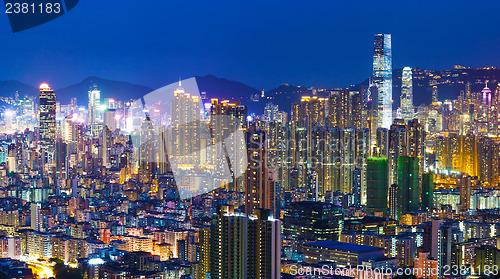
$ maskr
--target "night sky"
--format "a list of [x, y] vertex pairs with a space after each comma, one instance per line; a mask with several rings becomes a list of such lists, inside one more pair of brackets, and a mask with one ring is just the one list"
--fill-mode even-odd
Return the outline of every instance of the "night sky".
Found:
[[12, 34], [6, 14], [0, 17], [1, 55], [0, 80], [16, 79], [34, 86], [45, 80], [55, 88], [61, 88], [78, 82], [90, 75], [140, 84], [155, 88], [192, 76], [210, 74], [242, 82], [259, 89], [272, 89], [282, 83], [322, 87], [343, 87], [361, 82], [371, 74], [373, 33], [392, 33], [393, 68], [408, 66], [433, 69], [445, 69], [457, 64], [468, 66], [500, 66], [500, 1], [372, 1], [272, 1], [260, 1], [120, 0], [80, 0], [79, 4], [67, 14], [53, 21], [26, 31]]

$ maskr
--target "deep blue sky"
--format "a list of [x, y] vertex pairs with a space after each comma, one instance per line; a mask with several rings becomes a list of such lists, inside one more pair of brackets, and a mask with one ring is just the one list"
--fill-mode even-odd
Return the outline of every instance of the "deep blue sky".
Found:
[[141, 84], [155, 88], [174, 82], [180, 76], [187, 78], [197, 75], [211, 74], [242, 82], [260, 89], [271, 89], [284, 82], [321, 87], [341, 87], [361, 82], [370, 75], [374, 33], [392, 33], [393, 63], [395, 68], [407, 66], [437, 69], [451, 68], [455, 64], [470, 66], [500, 66], [500, 1], [421, 1], [321, 1], [263, 1], [125, 0], [80, 0], [80, 4], [67, 14], [51, 22], [20, 33], [12, 34], [6, 15], [0, 16], [1, 55], [0, 80], [15, 79], [34, 85], [46, 80], [56, 89], [74, 84], [91, 75]]

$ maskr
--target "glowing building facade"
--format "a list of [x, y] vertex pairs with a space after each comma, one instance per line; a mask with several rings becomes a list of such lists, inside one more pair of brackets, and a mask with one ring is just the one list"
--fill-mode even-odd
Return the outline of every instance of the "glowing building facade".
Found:
[[412, 82], [412, 69], [409, 67], [404, 67], [402, 74], [402, 80], [401, 97], [400, 102], [401, 100], [401, 113], [402, 117], [406, 122], [413, 119], [414, 117], [413, 95]]
[[377, 126], [389, 129], [392, 122], [392, 61], [391, 38], [391, 34], [376, 34], [374, 40], [373, 70], [373, 83], [378, 87], [378, 117]]
[[56, 96], [53, 90], [49, 86], [48, 84], [44, 83], [40, 85], [40, 94], [39, 98], [40, 108], [40, 148], [46, 151], [49, 156], [53, 152], [55, 148], [56, 134]]

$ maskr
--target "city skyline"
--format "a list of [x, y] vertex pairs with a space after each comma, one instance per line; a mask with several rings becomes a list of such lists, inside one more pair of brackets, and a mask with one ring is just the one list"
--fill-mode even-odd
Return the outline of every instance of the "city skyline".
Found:
[[[328, 279], [335, 278], [358, 279], [470, 279], [499, 277], [500, 270], [500, 69], [494, 49], [497, 29], [493, 26], [495, 2], [478, 14], [479, 5], [447, 0], [426, 7], [420, 3], [385, 2], [329, 3], [275, 2], [229, 3], [148, 1], [140, 4], [121, 0], [120, 5], [94, 0], [44, 3], [4, 3], [14, 34], [0, 30], [5, 39], [5, 69], [0, 69], [0, 78], [19, 77], [36, 88], [15, 80], [0, 81], [0, 277], [30, 279]], [[74, 85], [72, 81], [88, 71], [93, 75]], [[23, 31], [19, 30], [52, 19], [44, 24]], [[432, 66], [452, 64], [435, 71]]]

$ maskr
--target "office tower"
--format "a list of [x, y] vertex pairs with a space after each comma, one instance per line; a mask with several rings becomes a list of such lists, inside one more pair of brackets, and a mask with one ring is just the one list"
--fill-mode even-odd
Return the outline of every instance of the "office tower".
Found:
[[285, 213], [283, 221], [283, 232], [286, 238], [293, 241], [314, 240], [333, 240], [338, 241], [343, 227], [343, 213], [342, 208], [330, 203], [306, 201], [300, 202], [291, 202], [285, 209]]
[[279, 106], [277, 105], [275, 105], [271, 102], [267, 102], [264, 109], [263, 121], [265, 122], [269, 122], [276, 121], [279, 117]]
[[389, 167], [387, 158], [379, 158], [371, 157], [367, 159], [367, 201], [366, 208], [367, 214], [374, 214], [385, 215], [387, 211], [388, 185], [389, 185], [388, 179], [389, 177]]
[[39, 98], [40, 110], [40, 148], [44, 150], [46, 159], [52, 159], [55, 147], [56, 135], [56, 96], [53, 90], [49, 86], [48, 84], [44, 83], [40, 85], [40, 94]]
[[438, 101], [438, 88], [436, 84], [433, 84], [432, 87], [432, 101], [433, 103], [437, 103]]
[[200, 112], [200, 101], [198, 96], [192, 96], [183, 89], [179, 81], [179, 88], [174, 91], [174, 96], [171, 103], [171, 125], [172, 145], [171, 143], [172, 150], [170, 156], [175, 156], [176, 160], [179, 164], [196, 165], [199, 161], [201, 124], [200, 121], [201, 116]]
[[267, 134], [257, 122], [252, 122], [249, 127], [247, 134], [248, 164], [246, 175], [245, 207], [245, 211], [248, 215], [252, 214], [254, 208], [262, 208], [271, 210], [274, 214], [275, 206], [275, 200], [276, 172], [272, 169], [268, 168], [266, 141]]
[[460, 178], [460, 185], [459, 189], [460, 195], [460, 201], [461, 209], [464, 210], [468, 210], [472, 208], [470, 208], [471, 196], [471, 178], [470, 176], [466, 174], [462, 174]]
[[484, 120], [484, 121], [488, 122], [489, 118], [489, 113], [492, 103], [492, 92], [488, 87], [486, 82], [485, 88], [481, 91], [482, 95], [482, 112], [481, 110], [482, 117]]
[[219, 206], [217, 216], [212, 219], [210, 230], [210, 278], [219, 278], [224, 279], [235, 278], [251, 278], [255, 279], [259, 278], [278, 279], [280, 276], [281, 241], [280, 237], [281, 225], [279, 220], [273, 218], [270, 210], [256, 210], [254, 215], [248, 215], [236, 212], [233, 206]]
[[398, 196], [398, 203], [397, 201], [398, 208], [396, 218], [397, 220], [402, 215], [410, 212], [419, 211], [419, 199], [420, 201], [419, 192], [419, 163], [417, 157], [408, 157], [404, 156], [398, 158], [397, 172]]
[[400, 100], [401, 104], [402, 118], [407, 122], [413, 119], [414, 117], [413, 95], [412, 80], [412, 69], [409, 67], [404, 67], [402, 74], [402, 81], [401, 96]]
[[100, 90], [97, 89], [97, 85], [94, 85], [88, 92], [88, 98], [89, 102], [88, 105], [88, 124], [90, 127], [92, 135], [95, 137], [98, 135], [100, 129], [99, 126], [101, 118], [101, 111], [100, 94]]
[[374, 38], [373, 73], [373, 83], [378, 87], [378, 120], [377, 127], [389, 129], [392, 122], [392, 62], [391, 39], [391, 34], [376, 34]]
[[434, 189], [433, 180], [433, 174], [431, 173], [423, 173], [422, 176], [422, 189], [421, 194], [422, 204], [421, 209], [425, 211], [430, 210], [433, 208], [433, 193]]
[[40, 210], [41, 210], [41, 207], [39, 203], [31, 203], [30, 207], [31, 211], [31, 229], [37, 231], [41, 231], [42, 227], [42, 218]]

